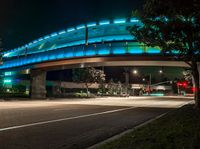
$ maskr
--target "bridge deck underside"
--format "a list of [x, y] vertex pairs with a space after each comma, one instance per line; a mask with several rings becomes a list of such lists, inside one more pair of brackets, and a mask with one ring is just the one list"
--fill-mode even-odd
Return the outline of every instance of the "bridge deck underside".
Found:
[[85, 58], [73, 59], [67, 60], [63, 60], [48, 62], [44, 63], [36, 64], [34, 68], [37, 69], [56, 70], [63, 69], [67, 69], [85, 67], [90, 67], [109, 66], [160, 66], [179, 67], [189, 67], [185, 62], [181, 61], [177, 61], [171, 60], [169, 62], [169, 58], [157, 56], [152, 57], [142, 56], [131, 56], [127, 57], [121, 56], [113, 57], [105, 57]]

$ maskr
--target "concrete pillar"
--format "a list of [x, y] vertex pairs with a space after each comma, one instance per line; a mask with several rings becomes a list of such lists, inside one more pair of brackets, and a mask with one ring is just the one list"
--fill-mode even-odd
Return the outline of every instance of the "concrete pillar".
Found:
[[46, 97], [46, 72], [41, 70], [32, 70], [31, 73], [31, 90], [30, 88], [31, 94], [31, 98], [36, 99], [45, 99]]
[[125, 72], [125, 84], [127, 88], [129, 85], [129, 72]]

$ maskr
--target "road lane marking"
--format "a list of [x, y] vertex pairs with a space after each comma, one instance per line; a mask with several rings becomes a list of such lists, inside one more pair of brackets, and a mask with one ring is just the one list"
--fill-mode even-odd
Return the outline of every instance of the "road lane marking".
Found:
[[4, 132], [4, 131], [17, 129], [22, 128], [34, 126], [47, 124], [52, 123], [54, 123], [64, 121], [76, 119], [89, 117], [94, 116], [108, 114], [118, 112], [124, 111], [136, 108], [138, 107], [128, 107], [130, 108], [125, 108], [114, 110], [102, 112], [89, 114], [83, 115], [72, 117], [59, 119], [46, 121], [33, 123], [21, 125], [8, 127], [4, 128], [0, 128], [0, 132]]

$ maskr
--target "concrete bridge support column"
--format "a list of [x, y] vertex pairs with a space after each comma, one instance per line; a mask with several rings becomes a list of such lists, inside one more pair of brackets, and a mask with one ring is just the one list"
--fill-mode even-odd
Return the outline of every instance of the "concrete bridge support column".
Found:
[[46, 97], [46, 72], [41, 70], [32, 70], [31, 73], [31, 90], [30, 88], [31, 94], [31, 98], [36, 99], [45, 99]]

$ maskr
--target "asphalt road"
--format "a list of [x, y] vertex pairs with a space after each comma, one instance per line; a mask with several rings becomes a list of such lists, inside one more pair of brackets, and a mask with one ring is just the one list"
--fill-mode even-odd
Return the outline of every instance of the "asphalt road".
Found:
[[[169, 107], [147, 107], [125, 106], [98, 105], [76, 104], [72, 104], [61, 101], [54, 104], [48, 104], [45, 106], [31, 106], [31, 104], [28, 106], [15, 106], [7, 108], [0, 105], [0, 149], [83, 149], [88, 147], [94, 144], [104, 140], [110, 137], [140, 124], [148, 120], [160, 115], [173, 109]], [[7, 103], [8, 105], [11, 103]]]

